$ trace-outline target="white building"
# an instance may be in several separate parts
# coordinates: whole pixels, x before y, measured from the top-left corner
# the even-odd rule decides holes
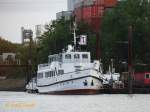
[[[42,36],[43,32],[44,34],[45,26],[40,24],[38,25],[36,25],[35,28],[35,33],[36,37],[38,37]]]
[[[10,59],[14,61],[16,60],[16,54],[14,53],[2,53],[1,57],[3,62],[4,61],[5,61]]]
[[[13,65],[15,63],[16,64],[20,64],[20,59],[19,59],[17,54],[15,53],[10,53],[12,52],[8,53],[2,53],[0,56],[0,64],[12,64],[13,61]]]
[[[80,2],[84,0],[69,0],[67,1],[68,7],[68,11],[73,11],[75,7],[75,3],[76,5],[79,1]]]

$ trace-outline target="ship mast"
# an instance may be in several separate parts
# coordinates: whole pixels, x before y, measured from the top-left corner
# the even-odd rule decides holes
[[[77,25],[74,21],[73,25],[73,29],[74,41],[74,51],[76,51],[76,37],[77,39],[76,35],[76,31]]]
[[[74,21],[73,25],[73,29],[74,41],[74,51],[79,50],[81,50],[81,46],[86,46],[87,44],[87,35],[81,35],[77,36],[76,34],[77,26],[77,25]],[[76,39],[79,38],[79,40]],[[77,47],[78,47],[78,48],[77,49]]]

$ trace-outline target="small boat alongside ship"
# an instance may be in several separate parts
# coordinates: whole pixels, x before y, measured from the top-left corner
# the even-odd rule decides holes
[[[46,64],[39,64],[38,66],[37,77],[32,78],[30,82],[26,85],[26,88],[28,92],[37,92],[41,94],[94,94],[101,93],[99,92],[104,90],[102,89],[107,89],[104,87],[111,87],[114,89],[122,89],[124,85],[123,85],[122,81],[119,80],[120,74],[114,72],[113,74],[109,69],[109,72],[105,74],[102,71],[102,65],[101,61],[96,60],[92,62],[91,63],[90,52],[86,52],[74,51],[73,50],[71,46],[69,46],[67,51],[59,54],[49,55],[48,58],[48,63]]]
[[[32,78],[30,82],[26,85],[26,90],[29,92],[37,92],[41,94],[96,94],[103,90],[104,86],[111,85],[111,81],[114,84],[118,83],[119,79],[114,80],[114,76],[115,75],[110,72],[108,72],[112,74],[103,74],[103,70],[101,61],[99,60],[94,60],[92,63],[90,52],[84,51],[83,51],[76,49],[76,38],[75,27],[74,30],[74,46],[70,45],[68,45],[68,47],[66,51],[62,50],[62,53],[50,55],[48,57],[48,63],[44,64],[39,64],[38,67],[37,73],[37,77]],[[79,44],[86,45],[86,37],[85,35],[81,35]]]

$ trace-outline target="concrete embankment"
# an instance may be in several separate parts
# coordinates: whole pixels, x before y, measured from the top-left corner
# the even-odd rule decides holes
[[[25,79],[2,79],[4,80],[0,79],[0,91],[24,91],[25,89]]]

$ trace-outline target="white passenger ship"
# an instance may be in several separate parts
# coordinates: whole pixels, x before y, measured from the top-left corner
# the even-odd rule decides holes
[[[94,94],[99,92],[99,90],[103,88],[102,79],[101,69],[100,66],[100,62],[98,61],[91,62],[91,57],[90,52],[83,52],[75,50],[72,46],[68,46],[68,50],[59,54],[56,54],[48,56],[48,63],[46,64],[42,64],[38,65],[37,77],[36,82],[36,87],[31,83],[30,82],[27,86],[28,91],[31,87],[35,89],[33,90],[38,90],[39,93],[46,94]],[[74,44],[76,43],[76,39],[75,30],[74,31]]]
[[[48,64],[42,64],[38,66],[37,79],[37,88],[39,93],[47,93],[66,94],[91,94],[98,93],[99,90],[103,88],[101,76],[101,74],[99,71],[99,61],[94,61],[94,63],[91,63],[90,54],[89,52],[78,52],[68,51],[60,54],[50,55]]]

